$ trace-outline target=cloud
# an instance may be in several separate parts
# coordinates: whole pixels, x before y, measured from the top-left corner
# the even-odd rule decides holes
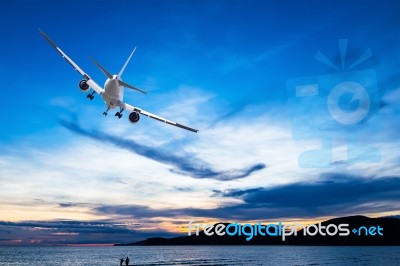
[[[247,105],[247,103],[243,101],[234,104],[235,107],[230,110],[226,111],[225,114],[222,115],[215,119],[209,126],[209,128],[213,128],[217,126],[219,124],[227,121],[228,119],[233,118],[246,109]]]
[[[398,210],[400,207],[399,203],[400,195],[400,177],[360,178],[344,174],[326,174],[321,181],[310,183],[299,182],[270,188],[257,188],[241,190],[233,190],[223,193],[223,197],[237,197],[243,200],[246,204],[254,206],[265,206],[266,209],[273,208],[279,209],[278,213],[299,216],[306,216],[312,213],[314,215],[342,215],[354,211],[359,213]]]
[[[265,187],[246,189],[233,189],[225,191],[214,191],[216,197],[241,199],[241,202],[225,206],[218,206],[214,208],[154,208],[142,205],[129,205],[86,204],[94,214],[111,216],[114,220],[87,221],[69,220],[9,222],[0,221],[0,245],[29,245],[33,244],[54,245],[96,243],[105,244],[135,241],[154,236],[176,236],[176,234],[166,232],[162,225],[167,221],[174,220],[174,228],[181,226],[190,220],[200,222],[212,219],[226,222],[233,221],[245,221],[258,220],[262,221],[294,218],[311,219],[327,216],[342,216],[358,214],[378,214],[382,212],[397,212],[400,208],[400,176],[376,177],[358,177],[341,173],[328,173],[320,176],[318,181],[310,183],[300,182],[266,188]],[[69,203],[58,203],[64,208],[74,205]]]
[[[145,206],[131,205],[105,206],[95,207],[94,212],[134,217],[200,217],[227,220],[237,219],[242,220],[252,220],[286,218],[312,218],[326,216],[336,216],[383,212],[388,211],[396,211],[400,209],[400,177],[360,178],[343,174],[324,174],[319,182],[309,183],[301,182],[267,188],[258,188],[238,190],[216,191],[216,195],[222,197],[231,197],[241,199],[242,203],[208,209],[192,208],[166,209],[153,209]]]
[[[267,167],[262,163],[258,163],[244,169],[237,169],[225,171],[219,171],[214,169],[206,163],[193,155],[185,154],[181,156],[165,152],[159,148],[152,147],[141,144],[134,141],[111,135],[105,133],[100,131],[90,130],[82,128],[78,123],[71,120],[63,119],[59,120],[60,125],[78,134],[86,136],[96,140],[112,144],[120,148],[125,149],[134,153],[159,162],[165,164],[175,167],[170,170],[170,171],[177,174],[186,175],[196,178],[210,178],[222,181],[226,181],[244,178]]]
[[[10,245],[14,244],[23,245],[54,245],[83,244],[93,243],[100,244],[110,244],[135,241],[152,236],[174,236],[174,234],[158,231],[147,231],[134,228],[135,226],[105,221],[70,221],[56,220],[54,221],[36,221],[14,222],[6,222],[0,221],[0,234],[2,237],[0,240],[0,245]]]
[[[400,104],[400,88],[398,88],[391,91],[389,91],[383,96],[382,100],[385,105],[393,105],[398,107]]]

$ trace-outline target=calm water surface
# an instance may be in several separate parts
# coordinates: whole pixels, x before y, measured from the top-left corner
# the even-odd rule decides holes
[[[131,265],[400,265],[400,247],[316,247],[294,246],[186,246],[152,247],[135,247],[130,247],[0,247],[0,265],[30,265],[34,266],[67,265],[119,265],[119,258],[129,256]]]

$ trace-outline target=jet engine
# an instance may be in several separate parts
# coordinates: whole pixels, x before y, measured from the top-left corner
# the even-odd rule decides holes
[[[129,121],[133,124],[137,123],[140,119],[140,116],[138,112],[135,111],[130,113],[128,119],[129,117]]]
[[[79,88],[82,92],[86,92],[90,89],[89,85],[88,85],[86,80],[81,80],[79,83]]]

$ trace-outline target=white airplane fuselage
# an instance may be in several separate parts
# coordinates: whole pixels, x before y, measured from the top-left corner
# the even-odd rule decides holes
[[[124,87],[119,85],[117,75],[113,75],[112,79],[108,78],[105,82],[104,89],[105,90],[102,94],[102,98],[105,102],[106,106],[111,109],[115,109],[118,105],[118,101],[124,102],[123,101]]]

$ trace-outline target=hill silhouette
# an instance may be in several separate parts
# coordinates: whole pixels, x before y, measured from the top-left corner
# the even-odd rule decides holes
[[[303,229],[297,231],[297,236],[287,236],[283,242],[281,236],[262,236],[258,235],[253,237],[250,241],[246,241],[246,236],[242,235],[230,236],[226,234],[223,236],[213,235],[208,237],[202,230],[197,237],[194,228],[191,236],[185,236],[170,238],[155,237],[133,243],[123,244],[116,244],[116,246],[127,246],[131,245],[136,246],[171,245],[314,245],[318,246],[329,245],[367,246],[382,245],[400,245],[400,219],[394,218],[371,218],[363,216],[350,216],[344,217],[336,218],[321,222],[321,226],[326,226],[332,224],[337,226],[340,224],[348,224],[349,235],[345,236],[339,236],[339,234],[331,236],[328,235],[324,236],[317,234],[313,236],[309,235],[304,235]],[[377,230],[372,229],[371,233],[376,235],[365,235],[368,230],[363,229],[353,232],[353,229],[358,229],[363,226],[367,229],[371,227],[382,228],[381,235],[379,235]],[[332,226],[330,232],[334,231]],[[226,226],[230,224],[222,223]],[[311,233],[315,231],[314,228]]]

